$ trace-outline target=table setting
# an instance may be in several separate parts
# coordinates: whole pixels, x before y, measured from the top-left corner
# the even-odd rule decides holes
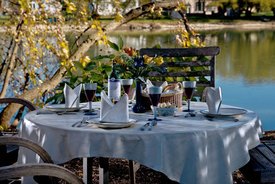
[[[134,160],[151,168],[164,173],[171,179],[183,183],[206,183],[227,183],[232,183],[231,173],[246,163],[249,159],[248,150],[260,144],[259,137],[261,133],[261,122],[256,113],[247,109],[222,104],[222,93],[220,88],[209,88],[206,93],[206,102],[198,102],[190,101],[189,105],[184,105],[180,108],[175,107],[174,113],[168,115],[160,116],[156,109],[173,106],[165,102],[165,106],[159,102],[161,94],[161,87],[152,85],[148,91],[151,96],[154,111],[148,111],[144,113],[135,113],[129,106],[129,100],[126,92],[115,104],[109,99],[105,91],[100,92],[100,101],[92,102],[95,115],[85,114],[89,107],[89,102],[79,103],[78,110],[61,114],[55,112],[49,113],[37,113],[41,111],[49,111],[48,108],[37,110],[29,113],[25,116],[23,125],[20,133],[22,137],[28,138],[42,145],[53,157],[54,162],[61,163],[77,157],[99,157],[97,156]],[[20,153],[23,162],[39,161],[35,156],[22,149]]]

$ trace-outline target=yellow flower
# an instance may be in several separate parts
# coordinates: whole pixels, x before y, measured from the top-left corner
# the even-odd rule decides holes
[[[143,56],[144,62],[144,64],[150,64],[152,62],[153,58],[146,55]]]
[[[186,10],[186,7],[184,3],[182,2],[178,2],[177,6],[175,10],[176,11],[182,10]]]
[[[124,64],[124,62],[122,58],[118,56],[114,58],[114,61],[118,64]]]
[[[164,60],[163,61],[163,57],[159,56],[154,59],[154,60],[156,64],[156,65],[161,66],[159,65],[163,64]]]
[[[121,13],[118,12],[115,17],[115,21],[118,22],[119,22],[124,18],[121,14]]]
[[[155,5],[154,3],[150,9],[150,13],[154,13],[155,9]]]
[[[72,73],[76,73],[77,71],[76,67],[73,67],[70,69]]]
[[[96,20],[94,20],[91,26],[92,29],[96,29],[101,28],[100,23],[100,21]]]
[[[69,52],[68,48],[62,48],[61,50],[63,54],[63,55],[65,58],[69,58]]]
[[[4,128],[1,124],[0,126],[0,132],[5,130],[4,129]]]
[[[76,7],[74,3],[70,2],[67,2],[66,6],[67,4],[66,11],[68,13],[72,13],[76,11]]]
[[[163,9],[162,8],[158,8],[156,11],[157,16],[161,16],[162,14]]]
[[[86,57],[82,57],[80,60],[80,64],[81,63],[83,67],[86,67],[89,62],[91,61],[89,57],[90,56],[84,56]]]

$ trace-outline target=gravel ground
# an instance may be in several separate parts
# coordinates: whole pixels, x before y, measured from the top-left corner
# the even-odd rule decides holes
[[[129,183],[128,165],[128,161],[127,160],[119,159],[111,159],[109,160],[110,174],[109,183],[112,184],[125,184]],[[139,184],[176,184],[178,183],[167,179],[162,173],[155,171],[149,168],[142,165],[141,165],[139,169],[136,174],[136,183]],[[82,178],[83,175],[82,170],[82,159],[78,158],[66,163],[63,166],[69,169],[75,173],[77,175]],[[234,184],[250,184],[250,182],[246,180],[244,176],[238,171],[234,171],[233,176]],[[93,172],[93,183],[98,183],[98,159],[94,157]],[[275,131],[269,131],[271,132],[266,132],[263,138],[261,139],[270,140],[274,140],[275,138]]]
[[[126,184],[130,183],[128,171],[128,162],[127,160],[119,159],[110,159],[109,162],[110,170],[110,174],[109,183],[112,184]],[[165,175],[159,172],[153,170],[145,166],[141,165],[139,169],[136,174],[136,183],[139,184],[176,184],[179,182],[175,182],[170,180],[165,177]],[[82,159],[79,158],[72,160],[69,162],[64,164],[64,166],[72,171],[77,175],[82,178],[83,175],[82,170]],[[233,174],[234,184],[250,184],[239,171],[235,171]],[[99,178],[98,177],[98,159],[94,157],[93,174],[93,183],[98,183]]]

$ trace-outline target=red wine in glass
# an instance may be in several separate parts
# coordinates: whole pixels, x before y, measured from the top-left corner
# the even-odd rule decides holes
[[[86,89],[85,91],[84,89],[86,97],[88,101],[93,101],[93,100],[95,96],[96,90],[94,90]]]
[[[190,102],[192,97],[195,90],[196,85],[196,81],[183,81],[182,83],[184,90],[188,105],[188,109],[183,111],[187,112],[191,112],[194,110],[190,110]]]
[[[150,99],[153,106],[158,106],[159,101],[161,96],[161,94],[149,94]]]
[[[185,94],[187,99],[191,99],[195,90],[195,88],[191,87],[186,87],[184,88]]]
[[[123,85],[124,92],[129,96],[130,92],[131,85]]]
[[[157,121],[161,121],[161,119],[158,119],[157,116],[157,107],[160,100],[162,91],[162,87],[153,86],[149,88],[149,95],[151,103],[152,103],[153,109],[154,118],[153,119],[149,119],[149,121],[152,121],[155,126],[156,122]]]
[[[92,108],[92,102],[95,96],[97,85],[97,83],[85,83],[84,85],[84,89],[85,95],[88,101],[89,106],[89,110],[84,114],[87,115],[96,115],[97,113],[96,114]]]
[[[133,79],[121,79],[121,84],[123,88],[125,93],[129,96],[131,87],[133,83]]]

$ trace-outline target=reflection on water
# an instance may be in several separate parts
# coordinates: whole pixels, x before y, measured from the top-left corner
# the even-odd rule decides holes
[[[217,74],[225,78],[236,79],[242,79],[246,83],[251,84],[255,84],[265,82],[275,83],[275,76],[273,72],[275,71],[275,65],[271,63],[275,62],[275,31],[256,31],[254,32],[230,32],[218,33],[214,35],[216,41],[217,38],[217,44],[221,47],[222,51],[218,57],[217,69]],[[210,40],[213,36],[209,35]]]
[[[247,108],[258,113],[262,121],[264,130],[275,130],[275,63],[275,31],[237,31],[232,30],[228,31],[219,31],[203,33],[205,36],[206,45],[210,46],[214,46],[218,45],[221,49],[221,53],[218,55],[217,60],[216,72],[217,76],[216,86],[221,86],[223,90],[224,103]],[[152,47],[157,44],[159,44],[163,47],[175,47],[174,37],[172,33],[158,34],[139,34],[132,34],[122,35],[125,45],[134,47],[135,48]],[[115,42],[117,34],[112,37]]]

